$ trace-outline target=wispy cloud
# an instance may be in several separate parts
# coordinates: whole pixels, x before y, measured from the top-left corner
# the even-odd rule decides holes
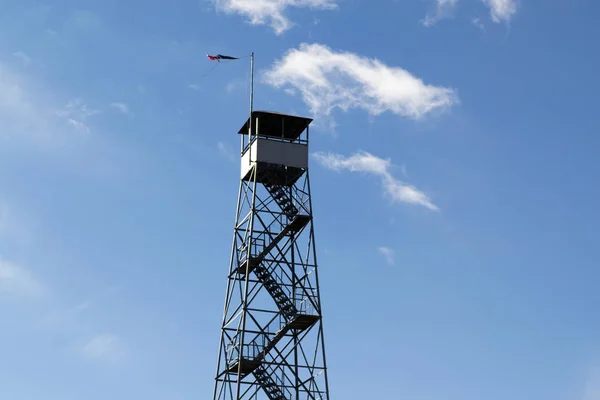
[[[486,32],[486,30],[485,25],[481,22],[480,18],[476,18],[478,17],[471,19],[472,24],[484,32]]]
[[[81,119],[84,119],[99,113],[99,110],[91,109],[80,99],[71,99],[67,103],[62,110],[57,111],[57,114],[61,116],[75,116]]]
[[[382,254],[386,261],[389,265],[394,265],[395,263],[395,254],[394,250],[388,247],[383,246],[378,248],[378,251]]]
[[[114,361],[122,361],[125,355],[125,349],[123,343],[117,336],[110,334],[100,334],[91,338],[82,348],[82,354],[86,357],[93,360]]]
[[[75,167],[70,170],[77,174],[89,174],[115,177],[123,172],[120,162],[128,162],[123,155],[134,156],[127,147],[122,145],[117,136],[105,131],[107,135],[101,135],[94,131],[99,128],[94,120],[101,111],[74,95],[71,101],[59,94],[66,89],[56,90],[52,84],[44,83],[32,73],[9,67],[6,63],[0,62],[0,152],[2,157],[8,156],[18,158],[22,156],[31,157],[41,156],[60,159]]]
[[[435,0],[435,11],[431,14],[429,14],[421,21],[424,26],[429,27],[434,25],[441,19],[449,17],[455,8],[458,3],[458,0]]]
[[[370,115],[377,115],[388,111],[403,117],[419,119],[432,112],[450,107],[459,101],[453,89],[437,86],[429,85],[405,70],[397,67],[390,67],[375,59],[371,59],[348,52],[336,52],[321,44],[303,44],[297,49],[291,49],[264,74],[265,82],[275,87],[292,88],[297,90],[314,115],[319,116],[328,116],[335,107],[345,111],[351,108],[365,109]]]
[[[594,368],[590,373],[586,381],[582,400],[600,400],[600,368]]]
[[[72,126],[78,131],[89,133],[90,131],[89,127],[82,122],[71,118],[67,118],[67,123]]]
[[[0,250],[3,246],[11,246],[11,247],[30,244],[32,238],[32,225],[30,220],[21,211],[16,209],[13,205],[1,198],[0,199]]]
[[[21,78],[7,67],[0,63],[0,113],[4,111],[0,116],[6,118],[10,117],[17,119],[25,118],[34,115],[37,107],[29,99]],[[6,133],[5,127],[1,133]]]
[[[46,329],[57,330],[70,333],[88,331],[89,327],[85,321],[92,317],[93,319],[94,309],[100,309],[104,307],[107,299],[118,291],[122,289],[123,285],[111,285],[103,290],[98,294],[69,305],[61,304],[56,305],[46,312],[39,322],[39,326]]]
[[[9,207],[7,203],[1,200],[0,201],[0,235],[4,234],[10,229],[8,228],[9,224],[10,212]]]
[[[130,111],[128,105],[124,103],[119,102],[115,102],[110,104],[110,107],[115,109],[123,113],[124,114],[130,114]]]
[[[226,144],[222,142],[218,142],[217,144],[217,148],[220,154],[224,157],[230,161],[235,161],[235,158],[232,150]]]
[[[370,174],[380,178],[385,192],[394,202],[420,205],[434,211],[439,211],[439,207],[435,206],[427,195],[413,186],[404,183],[393,177],[390,171],[392,167],[391,159],[383,159],[366,152],[362,151],[348,157],[337,154],[320,152],[312,154],[314,158],[327,168],[336,171],[347,170],[353,172],[361,172]]]
[[[24,66],[29,66],[31,62],[31,58],[23,52],[20,51],[18,52],[13,53],[13,56],[17,58],[22,62]]]
[[[0,258],[0,293],[7,293],[13,295],[33,297],[36,297],[42,294],[43,290],[42,286],[36,278],[30,271],[23,267]]]
[[[99,110],[91,109],[80,99],[72,99],[62,108],[55,111],[55,115],[65,119],[66,123],[71,126],[77,131],[86,133],[90,133],[90,127],[84,122],[90,117],[99,113]]]
[[[517,12],[518,4],[518,0],[479,0],[489,8],[492,21],[496,23],[506,22],[508,23]],[[431,27],[443,19],[451,17],[458,4],[459,0],[435,0],[435,10],[427,15],[421,22],[425,27]],[[479,18],[475,18],[470,21],[476,26],[485,32],[485,28]]]
[[[246,16],[251,24],[256,25],[260,25],[269,24],[276,34],[279,35],[292,27],[294,23],[288,19],[285,15],[286,10],[291,7],[316,9],[325,10],[331,10],[337,8],[336,0],[213,0],[218,11],[222,11],[226,13],[234,13]]]
[[[197,84],[189,84],[188,87],[193,90],[200,90],[200,86]]]
[[[228,94],[230,94],[237,90],[239,90],[243,88],[245,84],[245,82],[240,80],[235,80],[237,81],[232,81],[227,83],[225,89]]]
[[[52,97],[43,87],[31,84],[31,79],[12,70],[0,62],[0,127],[0,139],[10,136],[14,139],[22,140],[39,145],[43,145],[47,148],[58,148],[67,143],[71,144],[73,137],[69,133],[68,125],[79,131],[90,131],[85,121],[100,111],[89,108],[81,99],[74,99],[69,101],[63,106],[57,106],[48,100]]]
[[[517,0],[482,0],[490,9],[490,14],[493,21],[497,23],[503,22],[509,22],[514,15],[517,11]]]

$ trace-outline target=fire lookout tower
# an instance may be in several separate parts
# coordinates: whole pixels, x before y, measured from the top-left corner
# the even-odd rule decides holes
[[[311,119],[271,112],[253,111],[239,132],[241,136],[241,176],[220,343],[213,400],[267,399],[272,400],[329,400],[326,364],[308,168],[308,142]]]

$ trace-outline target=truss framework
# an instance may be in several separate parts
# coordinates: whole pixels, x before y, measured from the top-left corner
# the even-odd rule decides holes
[[[292,168],[285,166],[256,162],[248,176],[240,181],[236,219],[226,294],[213,399],[219,400],[263,399],[276,400],[329,400],[323,329],[308,169]]]

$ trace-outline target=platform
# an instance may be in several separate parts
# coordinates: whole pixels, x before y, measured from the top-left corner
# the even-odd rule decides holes
[[[265,355],[271,351],[284,336],[291,330],[298,330],[303,331],[313,326],[320,318],[318,315],[312,315],[298,314],[279,331],[272,337],[270,341],[258,355],[253,359],[242,358],[240,371],[242,376],[247,375],[257,369],[261,364],[261,362]],[[229,368],[227,372],[237,374],[238,372],[238,362],[237,362]]]
[[[241,369],[241,375],[244,376],[249,374],[252,372],[261,365],[261,362],[242,358]],[[227,370],[229,371],[227,372],[237,374],[238,372],[238,362],[237,362]]]
[[[283,186],[291,186],[295,184],[305,172],[306,168],[303,168],[278,164],[272,164],[264,162],[257,162],[245,169],[242,162],[242,173],[241,179],[245,181],[251,181],[253,178],[253,167],[256,167],[258,173],[256,179],[258,183],[263,184],[268,183]]]
[[[302,331],[308,329],[313,325],[319,320],[319,316],[315,315],[309,315],[299,314],[286,326],[290,329],[294,329]]]
[[[238,274],[245,275],[246,271],[252,272],[258,264],[260,264],[264,258],[277,244],[284,237],[291,232],[298,232],[307,225],[311,218],[311,216],[299,214],[294,217],[274,239],[271,243],[269,243],[261,253],[255,257],[250,257],[243,261],[234,272]]]
[[[242,262],[238,268],[235,271],[236,274],[244,275],[245,277],[246,271],[251,272],[255,269],[257,265],[259,265],[262,260],[263,259],[255,258],[248,258],[243,262]]]
[[[296,215],[294,218],[287,226],[288,231],[293,232],[297,232],[299,231],[307,225],[310,220],[310,216],[306,215]]]

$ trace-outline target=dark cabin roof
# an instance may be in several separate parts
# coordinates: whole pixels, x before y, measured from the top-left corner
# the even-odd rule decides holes
[[[252,111],[252,118],[248,118],[238,133],[241,134],[248,134],[249,119],[252,119],[252,135],[256,134],[256,118],[258,118],[259,132],[259,136],[263,136],[277,138],[282,138],[290,140],[296,140],[309,125],[313,119],[274,112],[264,111]]]

